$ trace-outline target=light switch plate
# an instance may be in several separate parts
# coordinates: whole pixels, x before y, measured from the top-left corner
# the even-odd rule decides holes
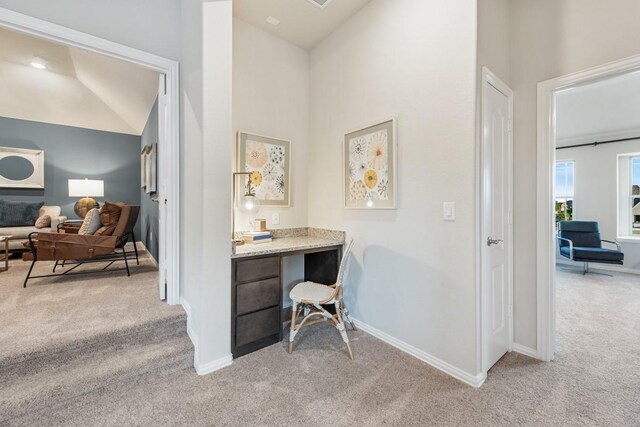
[[[446,221],[455,221],[455,202],[443,202],[443,219]]]
[[[279,225],[280,223],[280,217],[279,213],[273,213],[272,216],[272,224],[275,225]]]

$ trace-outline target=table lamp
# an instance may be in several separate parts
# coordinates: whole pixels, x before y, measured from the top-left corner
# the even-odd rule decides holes
[[[80,179],[69,179],[68,181],[69,197],[82,197],[74,204],[74,211],[78,217],[83,218],[85,217],[88,211],[94,208],[99,208],[99,204],[91,197],[104,197],[104,181],[100,180]]]
[[[254,214],[258,212],[260,208],[260,200],[256,197],[255,192],[252,186],[252,182],[259,178],[257,172],[235,172],[233,175],[233,192],[234,204],[235,206],[237,178],[239,176],[247,176],[247,182],[244,195],[238,200],[238,207],[240,211],[246,214]],[[238,245],[242,245],[244,242],[240,239],[235,239],[235,207],[232,211],[232,240]]]

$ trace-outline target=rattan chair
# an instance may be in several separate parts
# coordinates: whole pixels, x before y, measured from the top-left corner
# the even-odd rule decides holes
[[[349,353],[349,357],[353,360],[353,355],[345,328],[345,319],[349,322],[352,329],[356,330],[355,326],[343,301],[343,289],[344,279],[348,271],[350,262],[350,253],[354,242],[353,238],[349,243],[342,258],[337,278],[336,283],[329,286],[312,282],[304,282],[297,285],[290,291],[290,297],[293,301],[291,322],[288,351],[292,354],[294,338],[302,327],[325,321],[331,321],[340,333]],[[332,314],[323,307],[323,305],[334,305],[336,313]],[[301,321],[297,323],[300,313],[304,315]],[[308,319],[320,316],[312,321]]]

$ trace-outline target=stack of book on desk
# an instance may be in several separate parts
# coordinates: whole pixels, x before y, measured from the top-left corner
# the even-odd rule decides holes
[[[244,233],[242,237],[245,243],[250,244],[268,243],[272,241],[272,236],[270,231],[264,231],[260,232],[248,232]]]

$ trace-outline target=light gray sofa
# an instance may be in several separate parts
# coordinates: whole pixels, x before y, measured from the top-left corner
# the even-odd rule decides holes
[[[39,211],[39,217],[43,215],[50,215],[52,220],[51,223],[51,227],[38,229],[33,225],[29,226],[7,227],[0,227],[0,236],[11,236],[9,243],[9,250],[20,249],[25,249],[21,242],[28,240],[28,235],[32,232],[54,232],[57,230],[57,226],[67,220],[67,216],[60,216],[61,210],[60,206],[42,206]]]

